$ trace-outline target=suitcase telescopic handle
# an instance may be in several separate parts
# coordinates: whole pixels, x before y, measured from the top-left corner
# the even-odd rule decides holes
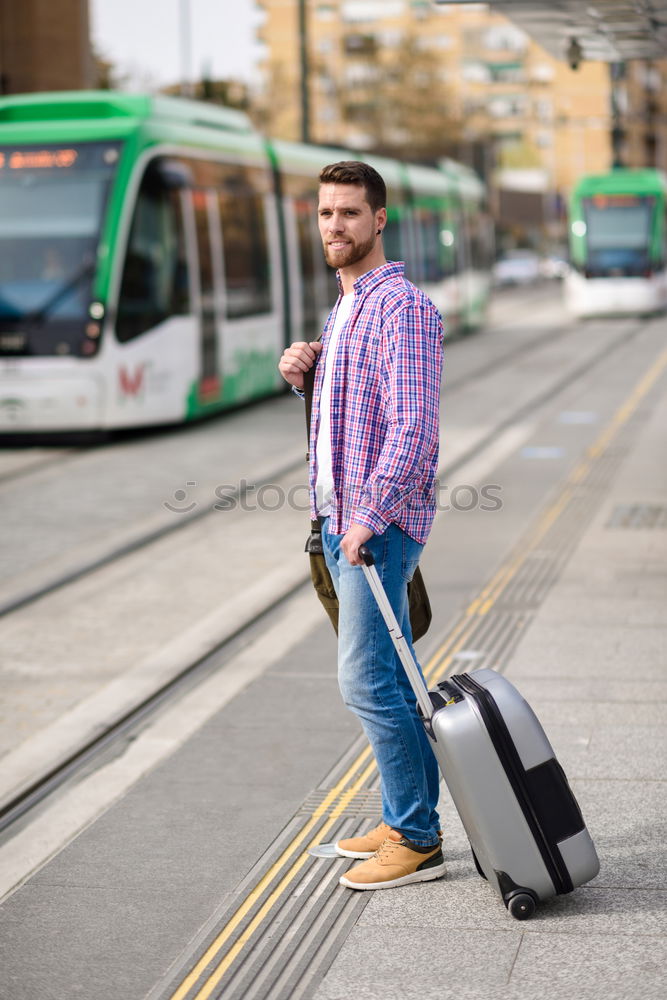
[[[401,630],[377,571],[373,554],[367,546],[362,545],[357,552],[362,560],[362,568],[388,629],[396,650],[410,682],[420,708],[425,719],[431,719],[434,709],[427,689],[410,648]]]

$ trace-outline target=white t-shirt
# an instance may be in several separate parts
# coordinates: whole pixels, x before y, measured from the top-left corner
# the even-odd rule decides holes
[[[325,369],[320,398],[320,416],[316,447],[317,472],[316,487],[317,507],[320,516],[328,516],[330,512],[330,501],[334,486],[332,464],[331,433],[331,386],[336,352],[340,333],[351,312],[354,296],[353,292],[342,297],[338,307],[328,345],[325,363]]]

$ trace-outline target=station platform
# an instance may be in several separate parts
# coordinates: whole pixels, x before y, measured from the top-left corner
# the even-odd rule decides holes
[[[444,800],[444,850],[448,871],[443,881],[374,893],[314,996],[316,1000],[411,998],[470,998],[508,1000],[543,997],[620,1000],[639,995],[657,1000],[665,994],[667,955],[667,783],[667,465],[667,396],[662,395],[608,486],[593,519],[511,655],[505,671],[536,710],[569,777],[595,841],[601,863],[600,875],[591,883],[540,907],[531,921],[513,922],[473,870],[466,837],[450,803]]]
[[[542,408],[507,429],[488,454],[480,447],[456,472],[460,503],[440,512],[422,562],[435,613],[431,633],[416,647],[430,681],[480,666],[495,666],[517,685],[538,714],[574,788],[600,856],[601,872],[591,883],[540,907],[530,921],[515,922],[475,871],[463,830],[443,787],[444,879],[385,891],[358,893],[337,885],[351,861],[315,858],[308,849],[374,825],[379,819],[378,773],[356,721],[341,705],[335,675],[335,639],[308,589],[296,589],[200,683],[136,730],[0,846],[0,877],[9,888],[0,908],[0,1000],[205,1000],[348,1000],[459,999],[468,1000],[624,1000],[636,994],[651,1000],[664,996],[667,959],[666,768],[667,640],[667,358],[664,317],[643,325],[598,365],[546,394]],[[466,509],[466,497],[495,485],[500,507]],[[524,382],[539,375],[522,360],[519,373]],[[472,385],[465,390],[472,413],[480,407]],[[443,427],[457,419],[445,409]]]

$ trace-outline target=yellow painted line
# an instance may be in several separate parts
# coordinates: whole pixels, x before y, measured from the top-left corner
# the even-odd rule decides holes
[[[593,444],[587,449],[585,458],[575,466],[558,498],[544,513],[530,536],[522,542],[520,554],[500,569],[490,583],[468,609],[468,613],[483,615],[489,611],[502,592],[524,563],[530,551],[535,548],[556,521],[572,498],[574,486],[581,482],[590,472],[594,463],[607,449],[620,430],[630,418],[667,366],[667,348],[657,359],[616,412],[610,422]]]
[[[328,819],[294,862],[233,946],[229,949],[193,1000],[206,1000],[261,925],[308,859],[307,848],[316,845],[334,825],[376,768],[375,759],[371,760],[353,783],[346,787],[372,752],[368,745],[358,756],[320,805],[314,810],[304,826],[244,901],[170,999],[183,1000],[207,967],[216,957],[237,928],[296,849],[300,847],[322,818],[329,812]],[[616,413],[609,424],[571,473],[560,495],[542,515],[534,529],[522,543],[520,552],[503,565],[465,610],[463,615],[430,659],[424,670],[427,679],[436,680],[443,675],[476,626],[476,618],[488,613],[526,560],[531,550],[535,548],[566,507],[573,495],[573,487],[589,473],[596,459],[605,451],[620,429],[632,415],[667,365],[666,348]]]
[[[466,624],[466,629],[458,635],[457,641],[449,648],[443,656],[430,662],[424,670],[424,675],[428,683],[441,677],[446,668],[460,650],[464,648],[470,634],[477,627],[477,622],[472,619],[467,619]]]
[[[371,749],[368,745],[357,757],[348,770],[315,810],[300,831],[290,843],[233,915],[221,933],[209,947],[195,967],[172,996],[171,1000],[182,1000],[225,941],[242,921],[258,899],[287,861],[333,804],[364,761],[371,757]],[[364,773],[376,765],[373,760]],[[352,786],[356,790],[360,779]],[[349,791],[344,798],[349,802]],[[318,831],[318,840],[322,832]]]
[[[206,1000],[261,924],[308,859],[307,849],[297,859],[267,899],[243,933],[229,950],[193,1000]],[[332,827],[375,768],[375,760],[371,762],[341,799],[339,803],[333,810],[330,817],[307,847],[314,846]],[[211,955],[208,961],[202,960],[203,966],[199,973],[193,977],[195,982],[208,963],[222,947],[238,924],[238,920],[229,922],[209,949]],[[254,889],[247,900],[256,899],[259,893]]]

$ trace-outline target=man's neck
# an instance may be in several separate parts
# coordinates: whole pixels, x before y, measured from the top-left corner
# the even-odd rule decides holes
[[[348,268],[343,268],[339,270],[339,274],[344,295],[352,293],[355,281],[368,272],[386,264],[386,259],[384,253],[380,247],[375,251],[362,260]]]

